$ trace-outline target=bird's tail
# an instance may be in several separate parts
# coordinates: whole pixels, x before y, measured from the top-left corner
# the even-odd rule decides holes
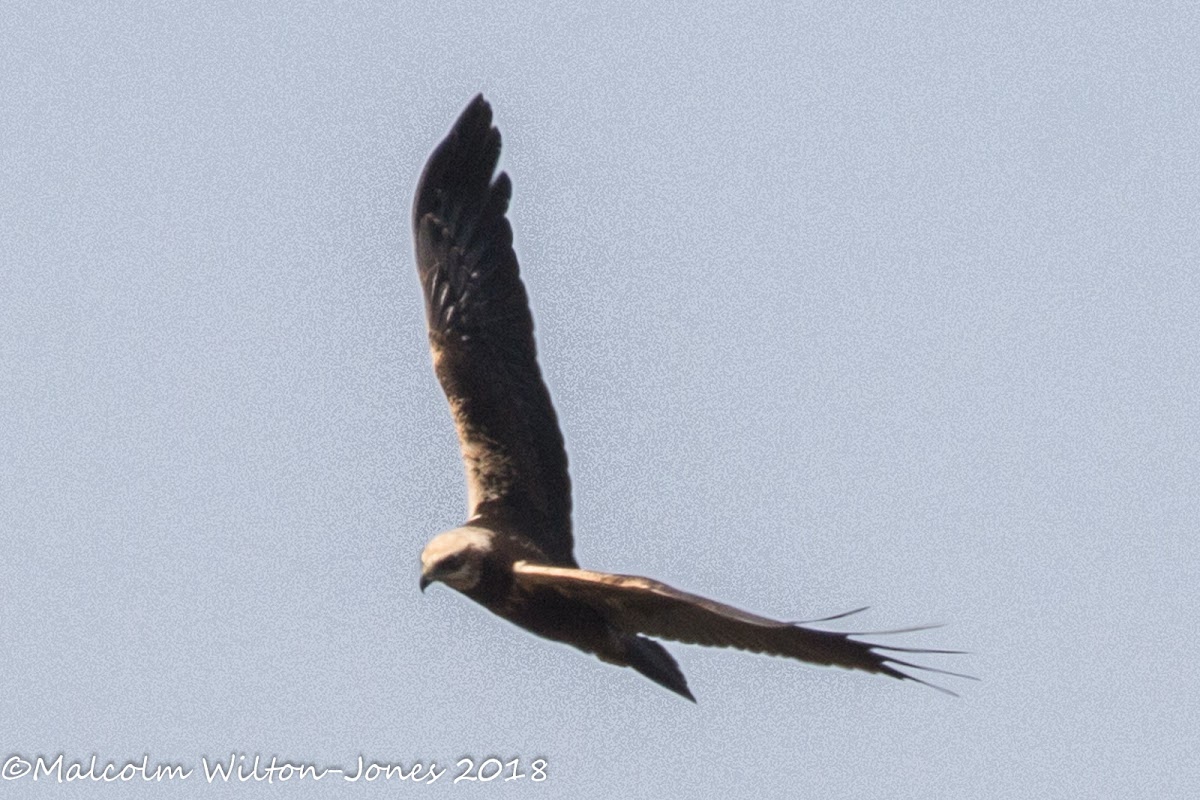
[[[631,635],[624,639],[626,664],[651,680],[691,701],[696,702],[687,685],[686,679],[675,660],[661,644],[641,636]]]

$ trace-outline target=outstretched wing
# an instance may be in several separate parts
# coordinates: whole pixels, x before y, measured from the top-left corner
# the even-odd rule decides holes
[[[512,243],[512,231],[506,216],[512,185],[504,172],[492,180],[502,143],[489,106],[479,95],[473,99],[427,162],[417,189],[413,217],[418,270],[425,297],[430,342],[435,369],[454,415],[466,471],[471,515],[511,526],[528,535],[552,563],[574,565],[570,519],[571,503],[567,459],[556,415],[537,363],[532,320]]]
[[[805,662],[861,670],[919,682],[943,691],[949,691],[896,669],[895,665],[969,678],[971,677],[920,666],[896,658],[890,653],[954,653],[958,651],[888,647],[852,639],[851,634],[813,629],[752,614],[731,606],[688,593],[647,578],[518,562],[513,569],[519,586],[527,589],[544,588],[603,610],[611,624],[627,632],[693,644],[734,648],[797,659]]]

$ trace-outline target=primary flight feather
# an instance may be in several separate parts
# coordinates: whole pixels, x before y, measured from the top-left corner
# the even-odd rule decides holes
[[[422,554],[421,590],[433,582],[443,582],[504,618],[540,636],[569,644],[611,663],[632,668],[670,690],[694,701],[676,661],[651,637],[719,647],[731,647],[927,683],[896,668],[902,666],[940,672],[895,658],[896,652],[943,653],[947,651],[890,648],[850,638],[853,634],[825,631],[761,617],[648,579],[579,569],[572,552],[571,489],[563,440],[552,403],[538,366],[527,294],[521,281],[507,211],[512,185],[504,172],[493,178],[501,144],[489,104],[477,95],[430,157],[419,181],[413,213],[417,266],[423,290],[433,363],[457,427],[468,487],[469,517],[464,525],[431,539]]]

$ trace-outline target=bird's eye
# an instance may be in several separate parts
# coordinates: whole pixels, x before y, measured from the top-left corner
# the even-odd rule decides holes
[[[439,571],[450,573],[454,572],[461,568],[464,563],[464,559],[461,554],[457,554],[448,557],[442,561],[439,567]]]

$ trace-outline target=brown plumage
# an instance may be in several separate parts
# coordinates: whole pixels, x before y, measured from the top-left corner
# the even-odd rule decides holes
[[[927,683],[900,670],[898,666],[941,672],[899,660],[894,652],[946,653],[951,651],[886,647],[849,638],[855,634],[824,631],[762,617],[646,579],[579,569],[573,555],[570,484],[565,451],[555,412],[537,363],[531,314],[512,244],[512,231],[506,216],[512,185],[504,172],[492,178],[501,149],[489,104],[477,95],[431,155],[418,184],[413,217],[418,270],[424,292],[433,362],[457,426],[468,486],[469,518],[465,525],[436,536],[422,552],[421,590],[436,580],[451,586],[500,616],[540,636],[567,643],[611,663],[631,667],[674,692],[694,700],[678,665],[663,647],[646,636],[711,646],[731,647]]]

